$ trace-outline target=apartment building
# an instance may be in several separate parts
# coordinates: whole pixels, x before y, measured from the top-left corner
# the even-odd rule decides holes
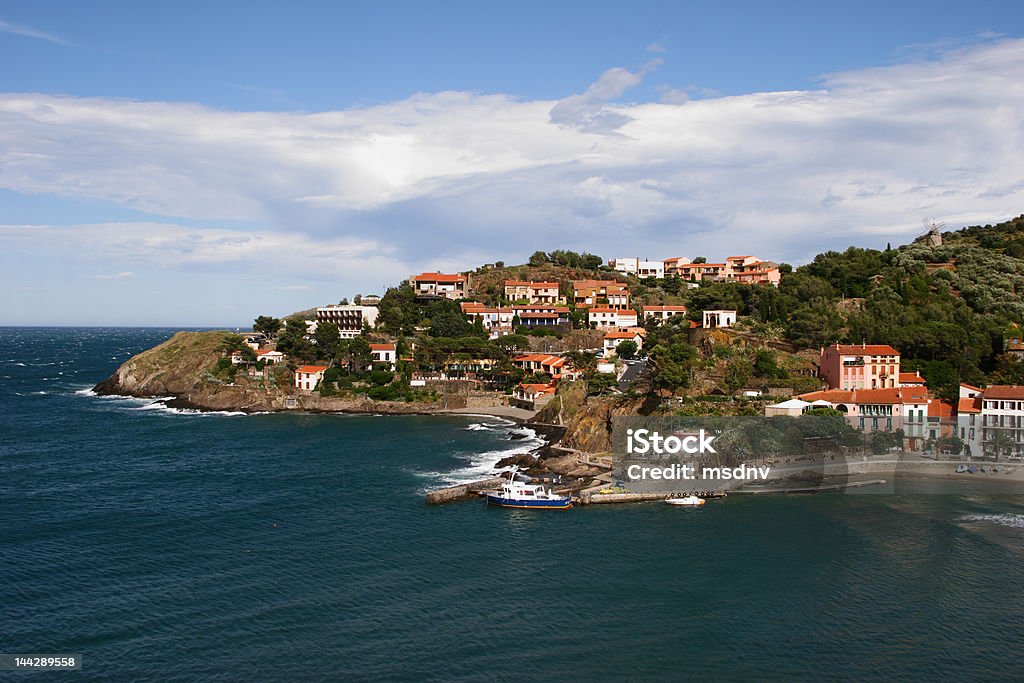
[[[327,323],[333,324],[338,327],[342,339],[350,339],[360,335],[363,330],[364,326],[375,327],[379,309],[375,306],[357,305],[334,305],[316,308],[316,324]]]
[[[539,282],[527,281],[505,280],[504,286],[505,297],[512,301],[526,301],[531,304],[547,304],[551,305],[564,304],[564,300],[560,295],[560,283],[552,281]]]
[[[837,344],[820,349],[820,377],[828,384],[829,388],[846,390],[895,388],[900,386],[900,353],[890,345],[844,345]]]
[[[588,323],[598,329],[615,329],[632,327],[636,327],[638,324],[636,312],[630,309],[623,309],[600,306],[589,308],[587,313],[588,317]]]
[[[617,281],[597,280],[572,281],[574,302],[577,307],[586,307],[602,305],[614,308],[629,308],[629,287]]]
[[[469,276],[460,274],[447,274],[435,272],[412,275],[408,281],[418,298],[443,298],[454,300],[466,298],[469,286]]]
[[[664,321],[669,319],[677,315],[681,315],[685,316],[687,313],[687,308],[683,305],[654,305],[642,307],[644,320],[657,319]]]
[[[972,458],[980,457],[1002,461],[1024,461],[1024,386],[1006,385],[994,385],[984,389],[962,384],[960,388],[957,416],[958,436],[967,444],[967,451]]]

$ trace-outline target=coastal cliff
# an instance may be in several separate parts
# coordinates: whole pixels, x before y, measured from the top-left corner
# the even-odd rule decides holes
[[[172,407],[217,411],[259,412],[293,410],[316,412],[334,412],[412,414],[478,410],[484,411],[487,407],[480,401],[471,402],[465,393],[442,393],[431,403],[386,401],[377,401],[362,397],[325,397],[297,392],[292,388],[291,371],[283,366],[269,366],[264,377],[254,378],[239,373],[233,381],[227,381],[212,372],[218,361],[224,356],[221,346],[227,331],[183,332],[176,333],[168,340],[127,360],[112,375],[95,386],[96,394],[141,397],[174,397],[167,404]]]

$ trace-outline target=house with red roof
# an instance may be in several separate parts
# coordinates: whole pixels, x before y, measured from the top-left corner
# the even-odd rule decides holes
[[[572,282],[574,302],[577,307],[604,306],[614,308],[629,308],[629,290],[627,285],[613,280],[580,280]]]
[[[677,315],[681,315],[685,316],[688,308],[684,305],[651,305],[642,307],[643,315],[645,321],[652,319],[658,319],[664,321],[669,319]]]
[[[819,366],[821,378],[827,383],[829,388],[846,390],[867,389],[895,388],[900,385],[900,352],[888,345],[879,344],[869,345],[864,343],[844,345],[837,344],[821,349]]]
[[[957,434],[967,445],[971,457],[1003,461],[1024,461],[1024,386],[1010,385],[993,385],[983,389],[969,385],[960,384],[957,417]]]
[[[464,299],[468,295],[469,279],[468,275],[458,274],[446,274],[438,272],[427,272],[411,276],[408,281],[418,298],[446,298],[452,300]]]
[[[294,384],[295,388],[302,392],[311,393],[323,378],[323,374],[328,368],[328,366],[314,365],[304,365],[297,368],[294,374]]]
[[[512,364],[527,372],[547,373],[555,382],[562,379],[570,379],[576,377],[576,371],[566,357],[540,353],[528,353],[519,355],[511,359]]]
[[[623,309],[606,306],[596,306],[588,309],[588,322],[597,329],[623,329],[637,326],[638,322],[636,312],[631,309]]]
[[[541,304],[556,305],[565,303],[559,292],[560,288],[560,283],[556,281],[546,281],[540,282],[528,281],[506,280],[504,284],[505,297],[512,301],[526,301],[531,304]]]
[[[881,431],[892,432],[902,428],[906,438],[906,447],[912,450],[921,450],[927,440],[942,436],[938,417],[943,413],[943,409],[930,405],[939,400],[931,397],[925,387],[892,387],[881,389],[831,389],[801,394],[798,398],[806,402],[824,401],[844,415],[850,425],[866,432]],[[952,406],[946,412],[947,422],[951,424]]]
[[[370,343],[370,349],[374,364],[379,363],[387,365],[392,372],[396,369],[397,349],[396,344],[392,343]]]
[[[530,410],[538,410],[549,402],[554,397],[556,390],[555,384],[544,384],[530,383],[526,384],[520,383],[513,390],[511,403]]]
[[[638,350],[643,347],[645,331],[641,328],[635,328],[631,330],[615,331],[608,332],[603,339],[603,353],[605,358],[609,358],[617,354],[617,348],[622,342],[631,341],[635,343]]]

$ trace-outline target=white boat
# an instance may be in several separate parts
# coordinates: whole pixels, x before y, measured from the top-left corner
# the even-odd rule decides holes
[[[514,467],[510,470],[508,479],[504,482],[500,492],[487,493],[486,498],[489,505],[512,508],[551,509],[570,509],[573,505],[571,497],[558,495],[541,485],[531,484],[517,480],[516,473],[519,469]]]
[[[694,507],[698,507],[705,504],[705,500],[695,495],[691,495],[681,498],[670,498],[665,500],[666,504],[677,506]]]

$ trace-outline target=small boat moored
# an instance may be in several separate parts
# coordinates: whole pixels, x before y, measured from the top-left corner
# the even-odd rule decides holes
[[[664,501],[668,504],[676,506],[695,507],[703,506],[705,504],[705,500],[695,495],[691,495],[681,498],[669,498]]]
[[[486,494],[488,505],[511,508],[548,509],[570,509],[573,505],[571,497],[558,495],[539,484],[531,484],[517,480],[516,473],[519,468],[513,467],[509,472],[509,477],[503,484],[500,491]]]

